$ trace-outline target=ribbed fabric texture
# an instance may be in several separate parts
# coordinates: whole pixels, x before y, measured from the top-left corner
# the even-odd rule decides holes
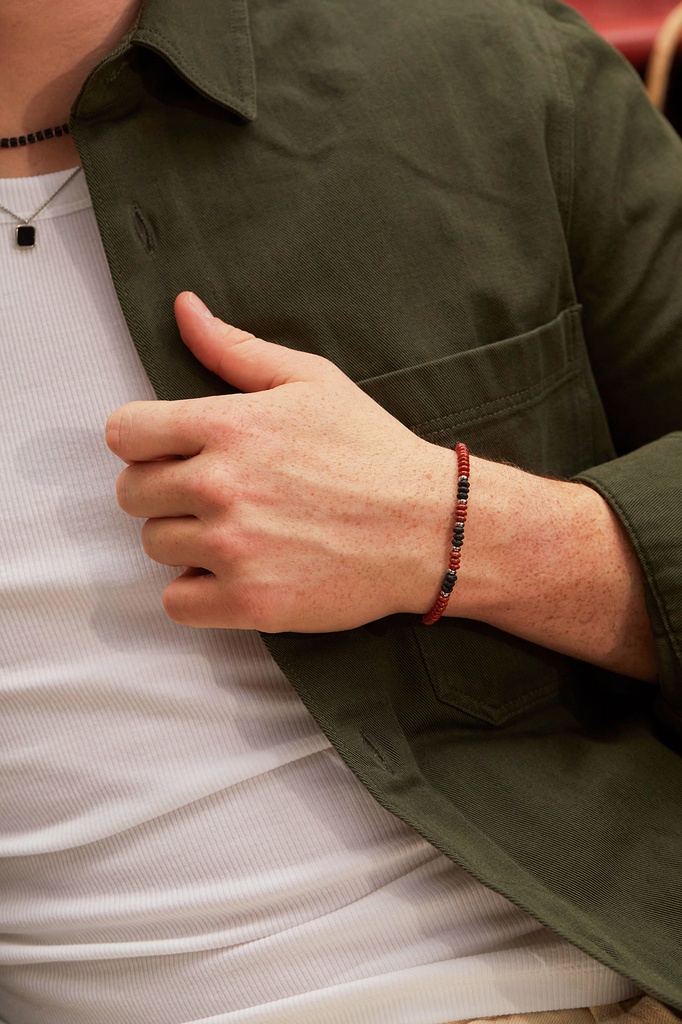
[[[459,1018],[615,1002],[635,993],[633,986],[558,938],[454,865],[376,803],[336,755],[254,633],[187,630],[166,619],[159,596],[175,570],[152,563],[140,550],[139,525],[116,507],[114,487],[121,465],[104,444],[105,417],[125,400],[153,398],[116,301],[83,177],[79,175],[38,218],[35,251],[15,250],[11,217],[0,212],[0,311],[2,315],[0,609],[2,711],[0,845],[0,1015],[13,1024],[285,1024],[437,1024]],[[0,182],[0,202],[19,213],[31,214],[70,171],[37,178]]]

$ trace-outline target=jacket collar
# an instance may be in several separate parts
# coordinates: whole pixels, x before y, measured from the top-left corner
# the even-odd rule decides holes
[[[145,0],[129,42],[149,48],[164,57],[184,79],[206,97],[250,120],[256,117],[256,93],[253,54],[248,21],[247,0],[161,0]]]

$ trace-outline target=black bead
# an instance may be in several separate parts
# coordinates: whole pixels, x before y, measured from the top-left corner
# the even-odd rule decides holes
[[[455,585],[454,581],[448,581],[444,582],[441,588],[441,592],[448,597],[452,592]]]
[[[67,123],[58,126],[16,137],[4,137],[0,138],[0,149],[21,147],[55,137],[60,137],[69,133],[69,128]]]

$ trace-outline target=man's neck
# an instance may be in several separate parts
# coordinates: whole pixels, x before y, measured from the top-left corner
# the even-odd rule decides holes
[[[133,26],[142,0],[34,0],[0,0],[0,38],[2,42],[2,60],[0,64],[0,136],[24,135],[67,122],[72,105],[87,75],[97,63],[107,55]],[[0,150],[0,177],[18,177],[55,171],[79,165],[79,157],[72,138],[65,136],[21,147]]]

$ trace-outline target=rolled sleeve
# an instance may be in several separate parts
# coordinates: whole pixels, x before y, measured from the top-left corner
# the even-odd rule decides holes
[[[660,696],[657,706],[660,723],[668,737],[682,740],[682,432],[675,432],[619,458],[579,474],[575,479],[596,489],[612,507],[630,538],[643,570],[647,608],[656,641],[660,666]]]

